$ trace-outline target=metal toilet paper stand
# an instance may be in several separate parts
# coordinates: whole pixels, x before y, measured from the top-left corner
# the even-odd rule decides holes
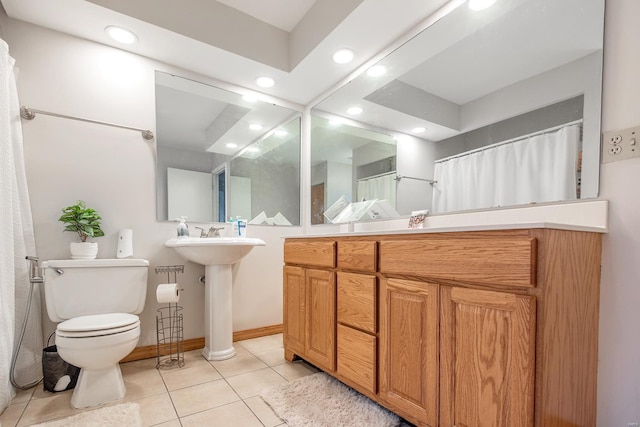
[[[156,321],[157,335],[157,358],[156,368],[171,368],[184,366],[183,333],[183,315],[181,312],[183,308],[176,303],[170,303],[165,307],[157,309]],[[170,266],[158,266],[154,269],[156,274],[167,273],[167,283],[177,283],[177,273],[184,273],[184,265],[174,265]]]

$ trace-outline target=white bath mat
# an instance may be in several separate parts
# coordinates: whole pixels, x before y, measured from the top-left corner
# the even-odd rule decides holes
[[[364,396],[326,374],[321,372],[301,378],[292,382],[274,387],[262,393],[261,397],[289,427],[346,427],[350,426],[367,427],[393,427],[401,425],[401,418]]]
[[[32,427],[134,427],[141,427],[140,408],[137,403],[124,403],[119,405],[109,406],[76,414],[72,416],[33,425]]]

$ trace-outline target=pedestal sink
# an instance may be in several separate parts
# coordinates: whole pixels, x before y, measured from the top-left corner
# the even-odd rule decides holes
[[[209,360],[224,360],[234,356],[232,318],[232,265],[240,260],[252,250],[254,246],[264,246],[265,242],[259,238],[227,237],[197,238],[192,237],[170,238],[164,245],[175,249],[182,257],[205,266],[205,346],[203,350],[203,356]]]

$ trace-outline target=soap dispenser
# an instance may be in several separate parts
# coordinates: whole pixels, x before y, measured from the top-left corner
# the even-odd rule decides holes
[[[177,236],[180,237],[188,237],[189,235],[189,231],[187,223],[186,225],[186,221],[187,217],[183,216],[176,219],[179,223],[177,229]]]

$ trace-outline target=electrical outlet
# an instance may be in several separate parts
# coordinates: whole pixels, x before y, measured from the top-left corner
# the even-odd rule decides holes
[[[622,140],[622,136],[620,135],[615,135],[608,138],[609,145],[610,144],[619,144]]]
[[[640,139],[640,126],[619,130],[611,131],[603,133],[602,156],[602,162],[604,163],[621,160],[624,160],[636,157],[640,157],[640,146],[638,142]]]
[[[622,151],[622,147],[619,145],[614,145],[608,149],[608,153],[613,156],[616,155],[620,154]]]
[[[632,423],[628,423],[627,427],[640,427],[639,424],[640,423],[634,422],[630,422]]]

